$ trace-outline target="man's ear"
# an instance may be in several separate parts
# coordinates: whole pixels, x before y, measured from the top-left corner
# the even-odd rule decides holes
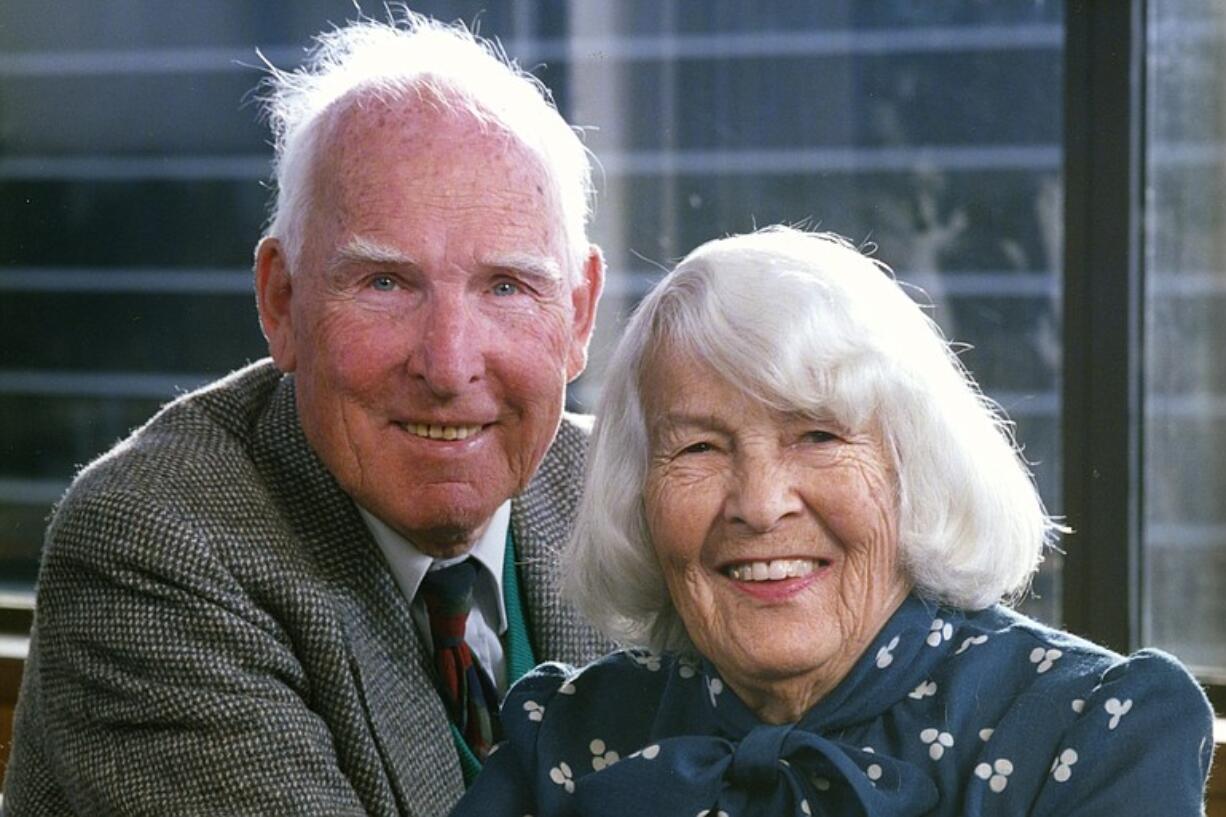
[[[603,291],[605,275],[605,264],[599,247],[593,244],[589,246],[589,252],[583,267],[581,280],[572,290],[571,294],[574,314],[571,341],[567,364],[567,381],[573,381],[586,369],[588,345],[594,329],[597,307]]]
[[[258,312],[262,331],[268,343],[269,351],[278,368],[283,372],[292,372],[296,367],[296,360],[292,318],[292,297],[293,283],[284,247],[278,239],[266,236],[257,245],[254,270]]]

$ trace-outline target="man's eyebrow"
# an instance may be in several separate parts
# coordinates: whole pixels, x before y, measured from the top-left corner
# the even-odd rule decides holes
[[[346,263],[368,263],[415,267],[419,266],[414,258],[400,250],[364,236],[355,236],[338,250],[333,260],[333,267]],[[547,256],[511,252],[490,256],[482,260],[483,266],[512,270],[547,280],[562,281],[563,275],[557,261]]]
[[[372,239],[362,236],[355,236],[338,250],[333,260],[333,267],[348,263],[367,263],[417,267],[416,260],[401,251]]]
[[[543,279],[561,281],[564,277],[561,268],[555,260],[547,256],[542,256],[515,252],[489,256],[481,260],[484,266],[512,270]]]

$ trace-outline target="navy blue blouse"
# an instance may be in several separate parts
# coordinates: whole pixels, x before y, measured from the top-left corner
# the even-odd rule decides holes
[[[796,725],[764,725],[723,682],[713,666],[696,658],[620,651],[577,671],[560,664],[544,664],[513,686],[501,710],[506,739],[452,815],[490,817],[636,814],[675,817],[749,817],[753,815],[946,815],[956,817],[987,815],[1170,815],[1199,815],[1212,751],[1212,714],[1201,688],[1172,657],[1150,649],[1125,658],[998,606],[970,614],[937,607],[912,596],[901,606],[846,678]]]

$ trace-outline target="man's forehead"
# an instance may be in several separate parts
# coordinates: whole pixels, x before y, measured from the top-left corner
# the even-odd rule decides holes
[[[330,120],[326,129],[329,152],[356,152],[359,156],[369,150],[372,138],[378,137],[382,144],[398,144],[419,151],[432,144],[450,145],[459,140],[466,142],[480,141],[506,150],[534,152],[524,134],[515,133],[494,115],[482,110],[457,93],[425,87],[406,89],[400,92],[382,93],[359,89],[336,101],[326,113]]]
[[[549,161],[530,143],[489,118],[477,116],[460,102],[454,107],[429,98],[419,100],[411,90],[405,98],[361,97],[339,102],[315,154],[315,175],[340,193],[383,188],[391,176],[408,176],[414,189],[426,189],[425,181],[430,180],[429,191],[448,194],[447,185],[469,188],[484,183],[494,193],[502,183],[506,196],[539,195],[545,199],[518,205],[533,212],[560,199],[559,181]]]
[[[328,129],[326,140],[319,145],[314,179],[316,202],[327,201],[327,208],[313,208],[327,234],[325,252],[334,265],[347,260],[413,266],[429,272],[430,260],[440,264],[445,246],[453,253],[450,260],[468,266],[509,268],[543,279],[567,279],[566,231],[560,190],[547,162],[498,126],[460,110],[447,110],[434,100],[365,98],[336,113],[345,120]]]

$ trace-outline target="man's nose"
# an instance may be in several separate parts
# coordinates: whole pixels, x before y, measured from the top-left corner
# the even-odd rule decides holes
[[[772,530],[787,519],[803,512],[803,504],[791,470],[772,456],[742,456],[731,476],[732,482],[725,508],[725,520],[754,532],[766,532]]]
[[[462,295],[440,293],[429,301],[422,317],[423,323],[417,346],[410,354],[409,365],[411,374],[421,379],[436,396],[445,397],[455,396],[484,377],[484,354],[479,316],[473,313]]]

